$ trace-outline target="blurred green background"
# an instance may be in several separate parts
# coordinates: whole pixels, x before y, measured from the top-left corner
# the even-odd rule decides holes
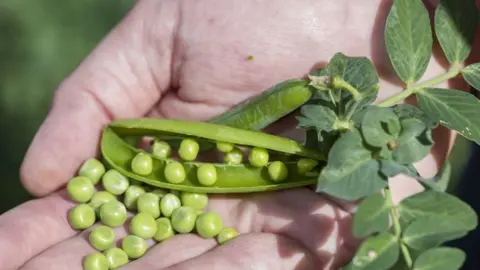
[[[0,140],[0,172],[2,184],[0,191],[0,214],[30,198],[19,183],[19,168],[25,153],[35,133],[48,111],[53,91],[65,77],[69,75],[82,60],[128,11],[134,2],[133,0],[93,0],[71,1],[41,0],[32,1],[22,0],[0,0],[0,123],[1,127]],[[459,139],[451,158],[453,169],[453,179],[457,180],[468,157],[468,146],[465,140]]]
[[[0,0],[0,158],[0,172],[2,184],[0,188],[0,214],[29,198],[19,181],[19,167],[26,151],[35,133],[48,111],[54,90],[65,77],[69,75],[82,60],[115,25],[121,20],[131,7],[135,0],[90,0],[74,1],[40,0],[33,1],[23,0]]]

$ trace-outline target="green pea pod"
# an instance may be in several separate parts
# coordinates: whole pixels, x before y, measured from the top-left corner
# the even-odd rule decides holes
[[[308,101],[312,95],[311,91],[306,80],[292,79],[277,84],[260,94],[250,99],[245,100],[226,112],[213,118],[208,121],[210,123],[224,125],[257,131],[266,127],[295,110]]]
[[[269,191],[310,185],[316,183],[317,175],[313,174],[302,174],[297,172],[297,163],[293,161],[285,163],[289,173],[287,178],[280,183],[272,181],[269,176],[268,167],[256,167],[245,164],[214,164],[217,174],[217,180],[212,186],[202,186],[197,179],[197,167],[207,163],[197,162],[185,162],[181,163],[185,171],[186,179],[179,184],[174,184],[166,180],[164,174],[165,167],[171,160],[163,160],[152,156],[153,162],[153,169],[151,175],[141,176],[133,173],[130,165],[131,161],[138,153],[142,151],[126,143],[120,136],[132,135],[155,136],[181,134],[191,137],[195,137],[207,140],[228,142],[251,147],[260,147],[274,151],[320,160],[324,160],[320,153],[305,148],[296,141],[268,134],[207,123],[162,119],[144,118],[113,121],[108,127],[104,129],[101,144],[101,149],[104,159],[109,165],[128,177],[160,188],[192,192],[217,193],[237,193]]]

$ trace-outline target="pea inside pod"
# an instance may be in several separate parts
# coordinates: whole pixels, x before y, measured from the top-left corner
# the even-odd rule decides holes
[[[234,193],[267,191],[304,186],[316,183],[316,174],[300,174],[295,160],[284,163],[289,175],[281,181],[271,178],[267,168],[270,161],[264,162],[270,158],[264,156],[265,151],[259,150],[263,154],[259,161],[252,161],[256,165],[246,164],[233,164],[180,161],[159,159],[153,156],[152,173],[147,177],[133,173],[128,165],[139,150],[125,143],[120,136],[135,135],[156,136],[160,137],[164,134],[174,134],[178,136],[180,132],[185,132],[184,136],[196,136],[208,140],[214,140],[223,142],[228,141],[236,145],[245,145],[279,153],[283,153],[305,158],[320,159],[322,155],[310,149],[304,148],[300,143],[277,136],[228,127],[196,122],[191,122],[164,119],[139,119],[135,120],[122,120],[112,123],[110,127],[104,129],[101,146],[104,157],[108,164],[128,177],[148,184],[152,186],[173,190],[208,193]],[[215,168],[214,173],[207,177],[203,177],[210,174],[201,173],[203,168]],[[190,127],[190,122],[195,125]]]

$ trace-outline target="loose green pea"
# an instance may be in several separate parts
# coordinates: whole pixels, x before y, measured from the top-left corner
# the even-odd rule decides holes
[[[123,201],[127,209],[132,210],[132,211],[137,210],[137,203],[138,197],[146,192],[144,188],[142,186],[138,185],[130,185],[127,189],[124,194],[124,199]]]
[[[151,173],[153,169],[153,161],[151,157],[148,154],[140,152],[132,159],[131,164],[131,168],[134,173],[140,175],[145,176],[151,174]]]
[[[249,154],[249,161],[252,166],[257,167],[262,167],[268,164],[269,158],[269,154],[267,150],[263,148],[255,147],[253,148],[252,148]]]
[[[79,177],[80,176],[84,176],[90,179],[94,185],[98,183],[102,176],[105,172],[105,166],[98,160],[94,158],[92,158],[85,161],[80,168],[78,172]]]
[[[117,200],[115,196],[110,193],[106,191],[100,191],[96,193],[95,193],[88,204],[94,209],[97,216],[99,215],[99,212],[101,205],[108,202],[115,201]]]
[[[216,183],[217,179],[217,172],[215,166],[211,164],[203,164],[198,167],[197,172],[197,178],[200,184],[206,186],[210,186]]]
[[[139,213],[133,217],[130,223],[130,227],[129,229],[132,234],[142,238],[147,239],[152,238],[155,234],[157,230],[157,226],[156,221],[150,214],[144,213]]]
[[[160,209],[159,200],[158,196],[152,193],[143,193],[138,197],[137,202],[137,208],[139,213],[145,213],[150,215],[155,219],[159,217],[160,215]]]
[[[112,247],[114,245],[115,239],[115,233],[112,228],[108,227],[109,226],[100,225],[92,230],[89,235],[89,241],[92,246],[96,249],[102,251]]]
[[[152,154],[157,157],[161,159],[166,159],[170,157],[172,152],[171,147],[167,142],[163,141],[155,141],[152,146]]]
[[[171,216],[171,222],[174,230],[179,233],[188,233],[192,232],[195,227],[195,223],[197,216],[196,210],[194,208],[186,206],[182,206],[174,210]]]
[[[217,236],[216,238],[218,243],[221,244],[223,244],[237,237],[238,236],[238,232],[233,228],[231,227],[224,227]]]
[[[288,177],[288,170],[286,166],[283,162],[279,161],[273,161],[268,167],[268,172],[270,176],[271,180],[273,180],[275,182],[280,182],[284,180]]]
[[[68,214],[69,222],[72,228],[78,230],[86,229],[90,227],[94,224],[96,220],[95,216],[95,212],[89,205],[85,204],[79,204],[71,208]]]
[[[199,146],[198,142],[192,139],[188,138],[185,139],[184,138],[180,144],[178,151],[179,156],[184,160],[188,161],[192,161],[195,160],[198,154],[199,150]]]
[[[129,185],[129,180],[123,175],[115,169],[111,169],[105,173],[102,178],[102,183],[105,190],[113,194],[114,195],[120,195],[124,193],[128,187]]]
[[[157,242],[163,241],[170,238],[170,237],[174,236],[175,233],[171,222],[169,218],[163,217],[160,218],[156,220],[157,230],[154,236],[153,237]]]
[[[136,259],[142,256],[146,253],[147,249],[147,245],[146,240],[134,235],[127,235],[122,241],[122,248],[131,260],[132,259]]]
[[[82,176],[78,176],[73,178],[68,182],[67,187],[67,193],[69,197],[69,198],[78,203],[84,203],[89,201],[92,197],[95,191],[92,182],[88,177]]]
[[[83,263],[83,269],[86,270],[108,270],[109,268],[109,264],[107,259],[105,255],[102,254],[97,252],[93,252],[86,256]]]
[[[178,184],[184,181],[186,177],[186,173],[184,168],[182,164],[181,163],[176,161],[172,161],[172,162],[167,163],[165,167],[164,174],[167,181],[174,184]]]
[[[155,194],[158,198],[159,200],[165,196],[168,192],[166,190],[162,189],[155,189],[151,191],[150,192],[150,193]]]
[[[224,162],[228,164],[234,165],[235,164],[241,164],[243,160],[244,154],[241,149],[240,149],[236,147],[232,150],[224,154]]]
[[[311,159],[305,158],[301,158],[297,163],[297,170],[299,174],[303,175],[308,172],[309,172],[315,167],[318,165],[318,161]]]
[[[214,237],[219,234],[223,227],[223,221],[221,217],[217,214],[213,212],[204,212],[204,213],[198,216],[196,221],[196,225],[195,227],[198,234],[204,238],[210,238]]]
[[[104,253],[104,254],[107,259],[110,269],[113,269],[118,268],[127,264],[128,264],[129,260],[127,253],[123,250],[117,247],[112,247],[114,248],[107,249]]]
[[[127,218],[127,210],[126,208],[121,202],[117,201],[113,201],[103,204],[100,208],[100,214],[99,212],[101,222],[105,225],[112,227],[116,227],[120,226],[124,224]]]
[[[217,149],[222,152],[226,153],[232,151],[234,148],[234,144],[226,142],[217,142],[216,145]]]
[[[170,193],[168,194],[167,194],[161,199],[160,204],[160,208],[162,215],[166,217],[170,217],[175,209],[179,208],[181,206],[181,202],[179,198],[175,195],[171,193]]]
[[[180,196],[181,202],[183,206],[188,206],[198,210],[204,209],[207,206],[208,202],[208,196],[204,193],[203,193],[182,192]]]

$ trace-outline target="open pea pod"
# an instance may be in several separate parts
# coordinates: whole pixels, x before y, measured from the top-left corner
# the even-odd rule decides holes
[[[169,159],[160,159],[152,155],[153,169],[149,175],[143,176],[135,174],[131,168],[131,161],[139,153],[144,151],[126,143],[121,137],[134,135],[145,136],[183,136],[191,138],[197,138],[214,142],[215,141],[229,142],[238,145],[263,148],[280,153],[313,159],[320,161],[325,159],[320,153],[304,147],[299,143],[289,139],[268,134],[208,123],[164,119],[142,118],[138,119],[117,120],[110,123],[109,127],[104,129],[101,144],[101,150],[105,161],[112,167],[128,177],[157,187],[175,190],[194,192],[215,193],[239,193],[268,191],[305,186],[314,184],[317,178],[315,174],[302,174],[297,171],[297,163],[293,161],[284,163],[288,170],[288,178],[280,182],[275,182],[270,179],[267,166],[261,167],[255,167],[248,164],[238,164],[234,165],[221,163],[213,163],[217,173],[217,181],[212,186],[202,186],[198,181],[196,172],[198,167],[206,163],[198,162],[182,162],[186,175],[185,180],[179,184],[174,184],[167,181],[164,175],[164,170],[167,163],[173,161]]]

